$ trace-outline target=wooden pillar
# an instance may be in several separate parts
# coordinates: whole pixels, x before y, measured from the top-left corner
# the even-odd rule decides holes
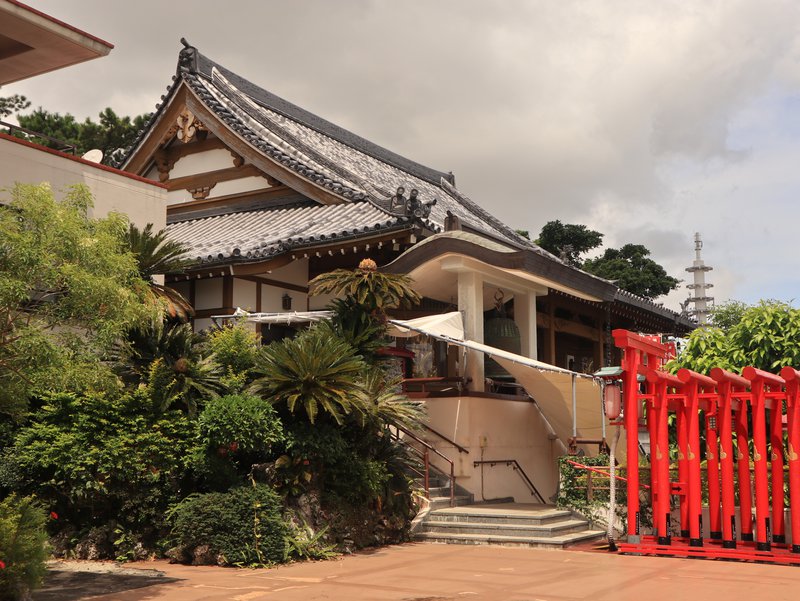
[[[465,338],[482,343],[484,334],[483,327],[483,284],[481,276],[473,271],[458,271],[458,308],[462,315],[464,326]],[[477,351],[468,350],[466,364],[462,369],[462,375],[471,378],[470,390],[484,392],[484,365],[483,354]]]
[[[523,294],[521,293],[515,293],[514,298],[514,319],[520,331],[521,339],[521,354],[530,358],[537,359],[537,338],[536,297],[534,293]]]

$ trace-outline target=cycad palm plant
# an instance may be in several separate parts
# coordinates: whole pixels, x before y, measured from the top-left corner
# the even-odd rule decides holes
[[[140,277],[148,283],[151,296],[154,300],[165,302],[167,312],[170,317],[186,321],[195,313],[189,301],[176,290],[155,281],[155,275],[182,273],[194,262],[186,257],[187,248],[182,244],[167,239],[165,229],[153,234],[153,224],[148,224],[141,230],[134,225],[130,223],[127,238],[127,242],[130,250],[136,258]]]
[[[338,269],[319,275],[309,283],[313,295],[324,294],[344,295],[351,298],[368,312],[384,316],[387,310],[414,305],[420,301],[420,296],[413,288],[413,280],[406,275],[378,272],[376,263],[370,259],[363,259],[356,270]]]
[[[344,415],[354,412],[363,413],[366,409],[364,391],[360,381],[366,366],[361,357],[354,352],[353,348],[333,332],[329,324],[323,322],[313,326],[296,337],[273,343],[262,349],[255,370],[257,378],[250,387],[250,391],[261,396],[273,404],[285,403],[290,413],[302,409],[313,424],[320,410],[327,413],[339,424],[343,423]]]

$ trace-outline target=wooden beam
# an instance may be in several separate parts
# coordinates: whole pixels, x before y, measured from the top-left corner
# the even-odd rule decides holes
[[[232,276],[226,275],[223,279],[223,284],[222,299],[223,307],[233,309],[233,293],[234,279]]]
[[[263,201],[267,203],[274,197],[285,197],[294,191],[285,186],[276,186],[278,187],[265,188],[199,200],[194,200],[171,205],[167,206],[167,212],[168,216],[179,216],[185,213],[219,208],[220,206],[233,207],[255,200]],[[297,193],[298,200],[305,198]]]
[[[223,141],[215,137],[186,144],[182,143],[174,143],[169,147],[158,152],[165,154],[166,161],[175,162],[182,158],[190,155],[217,149],[223,149],[227,148]]]
[[[202,173],[166,180],[164,183],[168,191],[196,189],[214,185],[221,182],[239,179],[247,177],[264,175],[254,165],[244,165],[240,167],[233,167]]]
[[[126,166],[126,171],[143,176],[153,162],[155,154],[161,145],[162,139],[174,124],[184,109],[187,95],[186,83],[182,83],[172,98],[169,105],[165,107],[149,134],[140,147],[132,157]]]
[[[556,325],[552,332],[566,333],[597,342],[600,338],[600,334],[598,329],[579,323],[570,320],[551,317],[550,315],[544,315],[537,312],[537,326],[549,329],[552,322]]]

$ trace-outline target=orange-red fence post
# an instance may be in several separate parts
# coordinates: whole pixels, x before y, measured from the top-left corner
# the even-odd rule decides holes
[[[703,546],[702,505],[702,475],[700,453],[700,419],[699,415],[700,403],[700,387],[713,391],[716,387],[716,382],[708,377],[684,368],[678,371],[678,379],[685,383],[686,400],[684,414],[687,424],[687,444],[685,452],[687,464],[688,484],[688,523],[690,546],[698,547]]]
[[[706,457],[708,492],[709,522],[709,537],[713,540],[722,540],[721,515],[721,494],[718,427],[719,423],[718,400],[716,394],[701,400],[701,408],[704,412],[706,424]]]
[[[736,411],[737,459],[738,484],[741,527],[740,540],[750,542],[754,541],[752,512],[753,504],[753,494],[751,481],[749,440],[748,407],[753,395],[749,393],[741,396],[737,399],[738,407],[734,407]],[[748,380],[748,388],[750,383]]]
[[[734,403],[733,396],[734,387],[739,390],[743,390],[749,386],[750,382],[738,375],[720,368],[713,368],[710,373],[711,377],[717,382],[718,398],[717,406],[719,441],[719,457],[721,477],[721,495],[722,511],[721,520],[723,548],[736,549],[736,534],[735,515],[736,511],[733,451],[733,442],[732,411]],[[747,482],[749,486],[749,464],[747,470]]]
[[[751,381],[751,403],[752,411],[753,433],[756,505],[756,548],[760,551],[771,551],[771,526],[769,496],[766,418],[767,407],[766,398],[766,386],[771,385],[783,386],[784,382],[780,377],[765,371],[748,366],[743,371],[743,376]]]
[[[789,472],[789,483],[791,522],[791,549],[793,553],[800,553],[800,371],[790,367],[783,367],[779,375],[786,381],[787,423],[788,433],[787,457]]]
[[[784,478],[783,441],[783,413],[782,409],[785,395],[781,390],[782,386],[772,385],[766,402],[770,410],[770,452],[771,474],[772,522],[772,543],[786,543],[785,528]]]
[[[666,372],[650,369],[647,374],[647,380],[654,386],[654,407],[656,419],[655,438],[651,440],[651,456],[654,461],[652,469],[658,470],[657,489],[652,489],[654,522],[658,543],[664,545],[671,545],[670,519],[671,511],[671,492],[669,466],[670,462],[669,451],[669,438],[668,421],[669,409],[668,388],[682,389],[685,384],[675,376]]]
[[[626,431],[627,451],[628,483],[627,539],[628,543],[641,543],[641,527],[639,493],[640,476],[638,463],[639,457],[639,413],[641,398],[638,382],[638,374],[644,371],[643,358],[647,355],[649,367],[653,368],[665,358],[668,350],[667,346],[622,329],[612,330],[612,334],[616,346],[623,350],[622,365],[623,375],[624,426]]]

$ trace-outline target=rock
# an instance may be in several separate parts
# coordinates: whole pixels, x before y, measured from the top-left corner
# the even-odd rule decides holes
[[[191,557],[187,550],[184,546],[176,546],[166,551],[165,555],[170,561],[170,563],[190,563]]]
[[[218,557],[217,554],[213,553],[209,545],[198,545],[192,552],[192,565],[217,565],[218,561]]]

